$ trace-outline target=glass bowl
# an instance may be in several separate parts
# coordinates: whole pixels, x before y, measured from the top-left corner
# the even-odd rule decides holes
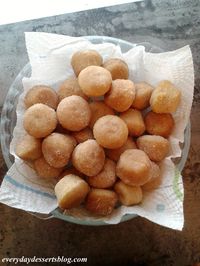
[[[1,146],[4,159],[8,168],[10,168],[14,161],[14,157],[10,154],[9,149],[12,138],[13,130],[16,124],[16,108],[18,101],[18,96],[23,92],[22,77],[30,77],[31,73],[31,67],[28,62],[20,72],[10,87],[5,100],[2,111],[1,118]],[[135,44],[120,39],[104,36],[85,36],[85,38],[95,44],[104,43],[112,43],[120,47],[123,53],[138,45],[142,45],[145,47],[145,51],[155,53],[163,52],[163,50],[146,42]],[[63,213],[58,207],[49,215],[42,215],[31,213],[42,219],[56,218],[64,220],[70,222],[78,224],[89,225],[109,225],[101,220],[102,218],[97,219],[89,218],[85,219],[71,216]],[[182,146],[182,155],[176,164],[177,169],[181,172],[183,170],[188,154],[190,143],[190,122],[185,130],[184,143]],[[122,217],[121,222],[126,221],[131,219],[137,216],[136,214],[127,214]]]

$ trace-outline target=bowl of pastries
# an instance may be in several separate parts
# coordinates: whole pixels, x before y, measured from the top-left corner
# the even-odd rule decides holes
[[[160,164],[168,155],[170,148],[170,143],[168,139],[174,128],[175,122],[172,114],[178,109],[181,98],[181,91],[168,80],[162,80],[155,87],[143,81],[136,83],[129,78],[129,65],[121,59],[114,57],[104,61],[102,55],[97,50],[82,50],[74,53],[71,58],[71,67],[74,72],[73,76],[68,78],[61,83],[57,91],[51,87],[44,84],[39,84],[30,88],[23,99],[26,107],[23,118],[23,126],[27,134],[18,143],[15,148],[16,155],[21,159],[30,163],[40,178],[55,180],[55,194],[59,207],[51,213],[51,217],[56,217],[68,221],[81,224],[98,225],[106,224],[103,220],[121,205],[129,207],[142,203],[144,191],[150,191],[159,187],[162,181]],[[8,167],[12,164],[13,159],[9,153],[9,146],[16,121],[15,111],[18,97],[23,90],[20,82],[22,77],[30,75],[30,65],[27,65],[18,76],[8,94],[2,114],[2,148],[4,157]],[[94,43],[110,42],[120,46],[123,51],[127,51],[136,45],[121,40],[107,37],[89,36],[89,40]],[[185,132],[186,142],[183,146],[183,152],[177,166],[182,171],[188,152],[190,131],[188,126]],[[73,215],[73,209],[79,207],[94,218],[84,218]],[[144,43],[147,51],[160,52],[160,49]],[[128,214],[123,216],[122,221],[128,220],[136,216],[135,214]]]

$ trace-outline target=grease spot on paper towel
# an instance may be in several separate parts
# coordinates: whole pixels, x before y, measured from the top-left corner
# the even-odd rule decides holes
[[[163,212],[165,209],[165,205],[163,204],[157,204],[156,206],[156,210],[159,212]]]

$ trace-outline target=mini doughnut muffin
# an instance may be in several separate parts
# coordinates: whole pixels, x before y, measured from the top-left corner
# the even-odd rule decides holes
[[[111,88],[109,91],[105,96],[104,100],[106,104],[118,112],[123,112],[127,110],[132,104],[135,97],[135,88],[134,83],[130,80],[121,79],[117,79],[112,82],[112,84]]]
[[[108,149],[106,150],[106,154],[110,159],[115,161],[117,162],[119,160],[120,156],[125,150],[130,149],[135,149],[137,148],[135,143],[131,137],[128,137],[127,140],[124,145],[117,149]]]
[[[64,176],[62,179],[61,178],[55,186],[55,194],[57,198],[59,207],[62,209],[68,209],[76,207],[80,205],[84,200],[90,189],[88,185],[83,179],[78,176],[72,174]]]
[[[84,94],[79,85],[78,82],[77,78],[73,77],[69,77],[71,78],[66,79],[60,86],[57,93],[60,101],[65,98],[69,96],[76,95],[80,96],[86,100],[89,98],[85,95]]]
[[[37,103],[41,103],[47,105],[55,110],[58,104],[58,96],[54,90],[50,87],[43,85],[38,85],[33,87],[26,93],[24,100],[25,106],[28,108],[33,105]]]
[[[41,140],[39,139],[37,139],[29,135],[25,135],[21,141],[17,144],[15,151],[18,157],[19,156],[21,159],[26,160],[34,160],[40,158],[42,155]]]
[[[105,154],[103,148],[95,141],[97,140],[91,140],[91,139],[77,145],[73,152],[72,157],[72,163],[75,168],[82,173],[88,176],[94,176],[98,174],[103,168],[105,160]]]
[[[130,186],[126,184],[121,181],[119,181],[115,184],[114,189],[114,191],[117,193],[120,203],[126,206],[130,206],[132,205],[139,204],[142,200],[143,196],[141,187],[139,186]]]
[[[55,168],[49,165],[44,158],[45,157],[40,157],[40,158],[34,161],[34,168],[39,176],[46,179],[55,178],[57,178],[63,170],[63,168]]]
[[[135,149],[129,149],[122,153],[119,160],[117,164],[116,171],[117,176],[126,184],[132,186],[140,186],[146,183],[150,178],[150,172],[151,164],[149,159],[145,152],[141,150]]]
[[[142,186],[142,189],[146,191],[154,190],[155,189],[159,187],[161,183],[162,179],[161,178],[161,172],[159,167],[156,163],[151,161],[151,168],[150,175],[151,177],[149,181]]]
[[[71,61],[71,64],[76,75],[77,76],[78,76],[80,72],[84,69],[89,66],[101,66],[103,62],[103,60],[101,56],[97,51],[93,50],[86,50],[84,51],[79,51],[73,54]]]
[[[66,166],[68,163],[71,155],[76,145],[76,140],[71,136],[58,133],[52,133],[52,134],[48,136],[43,140],[42,145],[42,149],[43,155],[48,164],[56,168],[60,168]]]
[[[101,101],[96,101],[98,102],[93,102],[89,103],[89,104],[91,111],[92,114],[89,126],[91,127],[89,128],[93,128],[94,125],[97,120],[101,117],[107,115],[114,115],[114,111],[108,106],[103,102]]]
[[[152,110],[153,111],[157,113],[168,113],[175,112],[177,109],[181,99],[181,93],[170,81],[164,80],[165,81],[161,81],[152,93],[150,100],[150,103]]]
[[[75,95],[64,98],[61,102],[60,102],[57,108],[57,115],[59,123],[65,128],[72,131],[79,131],[83,129],[88,126],[89,123],[91,118],[91,111],[89,107],[89,105],[86,100],[85,101],[82,97]]]
[[[153,90],[153,87],[149,85],[149,84],[145,82],[140,82],[142,83],[136,83],[135,86],[136,92],[135,99],[133,101],[132,107],[137,108],[135,109],[141,110],[146,108],[150,105],[149,101]]]
[[[167,138],[171,133],[173,129],[174,125],[174,120],[171,114],[170,113],[166,113],[160,114],[149,111],[151,112],[147,113],[144,120],[145,120],[146,130],[149,134],[154,135],[159,135]]]
[[[145,125],[141,112],[135,109],[130,108],[130,109],[120,114],[120,118],[125,122],[128,128],[129,134],[132,136],[139,136],[143,134],[145,130]]]
[[[138,148],[144,151],[149,157],[152,161],[158,162],[164,159],[167,155],[168,154],[170,145],[168,140],[161,136],[153,135],[143,135],[137,139],[137,144]]]
[[[92,176],[87,178],[87,183],[88,181],[89,185],[95,188],[108,188],[113,186],[116,181],[116,172],[115,174],[116,164],[111,160],[106,158],[104,166],[100,173],[95,176]]]
[[[44,104],[35,104],[27,109],[25,112],[24,116],[23,125],[25,130],[32,136],[36,138],[41,138],[45,137],[53,132],[57,125],[57,119],[55,110],[51,108]]]
[[[110,59],[105,62],[104,61],[103,67],[105,68],[111,73],[112,77],[113,80],[118,79],[128,79],[129,74],[129,70],[127,64],[122,60],[117,58],[114,58]]]
[[[75,168],[72,166],[66,169],[57,177],[56,176],[56,180],[58,180],[58,181],[65,176],[73,174],[72,175],[80,176],[78,177],[84,178],[84,175]]]
[[[89,139],[94,139],[92,130],[91,129],[87,127],[88,128],[84,128],[83,130],[77,132],[73,132],[72,135],[76,140],[79,143],[81,143]]]
[[[117,194],[113,191],[105,189],[98,189],[95,188],[91,189],[87,196],[86,201],[86,209],[90,211],[90,212],[98,215],[105,216],[111,214],[116,204],[118,199]]]
[[[102,67],[96,66],[88,66],[88,67],[82,70],[78,77],[78,81],[81,88],[84,94],[91,97],[92,96],[101,96],[105,94],[110,88],[111,87],[112,79],[110,72]]]
[[[124,145],[127,140],[128,134],[128,129],[124,121],[117,116],[111,115],[107,115],[98,119],[94,125],[93,129],[93,133],[95,138],[100,145],[106,148],[111,149],[115,149],[119,148]]]

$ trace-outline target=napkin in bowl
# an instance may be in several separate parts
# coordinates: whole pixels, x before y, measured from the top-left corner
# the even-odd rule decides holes
[[[5,176],[0,189],[0,202],[10,206],[28,211],[45,214],[49,214],[58,206],[54,191],[55,181],[48,182],[40,178],[32,168],[15,154],[15,147],[18,142],[26,133],[23,127],[23,115],[25,111],[24,101],[24,96],[31,87],[38,84],[43,84],[51,86],[56,90],[61,82],[73,74],[70,62],[73,53],[79,50],[90,49],[95,49],[101,54],[104,60],[115,57],[121,58],[128,64],[130,72],[129,78],[135,82],[139,82],[144,81],[154,86],[161,80],[169,80],[177,87],[181,90],[182,94],[181,102],[177,112],[173,114],[175,122],[175,127],[169,138],[171,149],[168,157],[164,159],[161,165],[162,179],[162,183],[159,188],[153,191],[144,193],[144,198],[141,204],[129,207],[122,206],[118,208],[109,216],[101,219],[106,223],[111,224],[119,223],[122,217],[126,214],[137,214],[161,225],[175,229],[181,230],[184,224],[183,207],[183,187],[181,174],[178,171],[176,165],[170,160],[181,156],[182,151],[179,144],[184,142],[184,131],[188,123],[193,98],[194,82],[194,77],[193,62],[190,47],[186,46],[177,50],[158,54],[146,52],[144,47],[140,45],[134,47],[124,54],[119,47],[111,43],[93,44],[88,40],[84,38],[45,33],[34,33],[30,32],[26,34],[26,46],[32,70],[32,74],[30,78],[24,77],[23,82],[24,92],[20,95],[17,107],[17,122],[13,134],[13,138],[10,147],[10,152],[15,156],[15,162]],[[93,219],[93,217],[77,208],[66,213],[84,219]]]

